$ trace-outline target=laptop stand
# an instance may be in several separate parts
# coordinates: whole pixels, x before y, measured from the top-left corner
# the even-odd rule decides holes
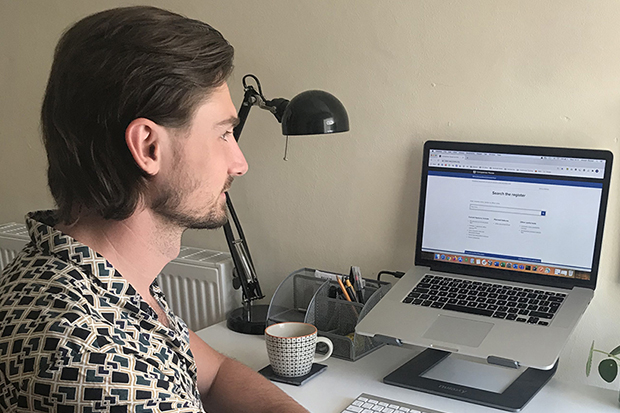
[[[522,368],[518,369],[471,361],[448,352],[428,348],[383,379],[384,383],[499,409],[514,412],[520,411],[549,380],[554,374],[557,368],[558,362],[549,370],[542,370],[531,368]]]

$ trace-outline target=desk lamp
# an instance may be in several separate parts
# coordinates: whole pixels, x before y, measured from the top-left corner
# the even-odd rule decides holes
[[[349,131],[349,123],[346,110],[339,100],[327,92],[316,90],[311,90],[300,93],[291,100],[280,98],[265,100],[259,80],[252,73],[243,77],[244,98],[238,113],[239,124],[233,130],[234,139],[238,141],[246,120],[252,107],[257,106],[273,113],[278,122],[282,124],[282,134],[286,136],[285,159],[288,147],[288,136],[324,134]],[[253,301],[264,298],[259,283],[248,246],[229,194],[226,192],[226,202],[231,220],[223,226],[227,242],[233,261],[233,285],[236,289],[241,288],[243,293],[243,306],[232,311],[228,316],[227,325],[230,330],[248,334],[264,334],[268,305],[252,305]],[[256,88],[245,81],[250,78],[256,82]],[[236,235],[232,232],[234,224]]]

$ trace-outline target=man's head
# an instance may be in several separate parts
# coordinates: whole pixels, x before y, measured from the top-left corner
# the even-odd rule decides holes
[[[129,7],[109,10],[86,17],[67,30],[58,43],[42,108],[42,130],[48,158],[48,184],[59,209],[59,218],[66,223],[75,219],[78,210],[83,209],[107,219],[121,220],[130,217],[144,199],[147,188],[157,177],[136,158],[137,147],[131,148],[129,133],[131,124],[137,119],[147,120],[147,128],[141,131],[149,135],[148,122],[155,128],[162,127],[180,141],[192,134],[190,128],[198,110],[213,99],[226,100],[222,93],[229,94],[225,82],[232,70],[233,48],[218,31],[204,23],[153,7]],[[171,148],[180,157],[176,161],[181,163],[183,142],[179,142],[179,148]],[[227,113],[234,109],[227,94]],[[185,182],[183,189],[192,190]],[[179,166],[179,174],[185,169]]]

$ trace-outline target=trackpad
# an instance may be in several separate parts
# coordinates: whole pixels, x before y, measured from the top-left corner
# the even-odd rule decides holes
[[[455,317],[440,315],[437,320],[433,323],[425,333],[423,337],[428,339],[441,341],[442,342],[458,344],[471,347],[478,347],[482,342],[494,325],[493,323],[471,320]]]

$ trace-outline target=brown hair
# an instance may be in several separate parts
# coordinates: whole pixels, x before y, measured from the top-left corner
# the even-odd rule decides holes
[[[224,83],[232,71],[234,50],[219,32],[207,24],[159,8],[139,6],[112,9],[91,15],[79,21],[65,32],[58,43],[41,111],[42,133],[48,159],[48,184],[58,208],[58,218],[65,223],[71,222],[77,209],[85,208],[107,219],[121,220],[130,216],[136,209],[149,177],[135,162],[125,142],[125,129],[135,118],[145,117],[164,127],[183,128],[188,126],[196,108],[214,89]]]

